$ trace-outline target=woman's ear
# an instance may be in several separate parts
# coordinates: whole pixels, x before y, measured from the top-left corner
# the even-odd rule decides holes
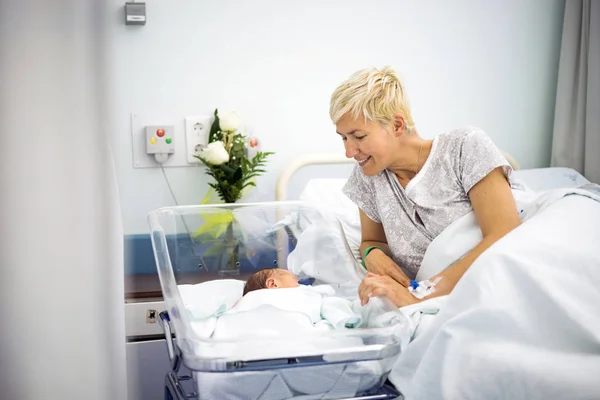
[[[393,127],[394,125],[394,135],[399,136],[406,132],[406,125],[405,120],[402,114],[400,113],[395,113],[394,116]]]
[[[265,283],[266,288],[272,289],[270,288],[277,288],[277,286],[276,282],[274,278],[268,278]]]

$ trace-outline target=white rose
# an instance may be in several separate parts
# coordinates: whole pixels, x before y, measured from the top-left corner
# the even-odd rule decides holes
[[[238,128],[240,124],[240,119],[236,111],[229,111],[223,113],[219,115],[219,126],[222,131],[231,132],[235,132]]]
[[[206,148],[202,149],[199,155],[204,158],[211,164],[215,165],[219,165],[229,161],[229,155],[222,141],[215,141],[208,144]]]

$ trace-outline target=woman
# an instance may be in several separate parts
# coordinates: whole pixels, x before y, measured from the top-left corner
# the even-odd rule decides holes
[[[419,136],[410,113],[409,102],[401,82],[389,66],[379,70],[372,68],[356,72],[333,92],[330,105],[330,116],[344,143],[347,157],[356,159],[357,164],[344,188],[344,192],[360,209],[362,241],[360,248],[364,264],[369,273],[359,286],[359,295],[364,305],[373,296],[385,295],[399,307],[420,301],[407,290],[410,280],[415,277],[428,245],[453,221],[473,210],[482,232],[483,240],[461,259],[435,277],[441,277],[433,294],[422,299],[449,294],[466,271],[478,256],[495,242],[519,225],[520,221],[511,189],[524,189],[513,177],[510,164],[485,133],[476,128],[459,129],[439,135],[432,140],[424,140]]]

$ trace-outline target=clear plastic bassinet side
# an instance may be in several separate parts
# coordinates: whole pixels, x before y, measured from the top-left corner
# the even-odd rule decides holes
[[[355,294],[362,274],[343,240],[341,225],[326,217],[321,211],[298,202],[274,202],[269,203],[207,205],[167,207],[152,211],[148,217],[159,278],[167,310],[186,366],[198,371],[250,370],[276,366],[362,362],[372,360],[380,362],[379,368],[389,371],[391,359],[397,355],[407,337],[407,321],[387,299],[373,299],[369,309],[361,309]],[[287,306],[287,299],[253,308],[241,307],[249,296],[241,297],[245,282],[257,270],[272,268],[290,271],[311,291],[325,290],[322,296],[343,301],[330,303],[331,315],[339,315],[339,303],[356,313],[360,322],[336,327],[321,305],[320,314],[314,315],[304,309],[307,304]]]

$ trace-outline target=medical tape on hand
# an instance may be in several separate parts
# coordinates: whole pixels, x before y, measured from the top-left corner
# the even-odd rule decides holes
[[[420,281],[422,282],[411,281],[411,285],[408,288],[409,292],[414,296],[419,299],[421,299],[435,292],[435,285],[443,278],[439,277],[432,282],[428,280]]]

